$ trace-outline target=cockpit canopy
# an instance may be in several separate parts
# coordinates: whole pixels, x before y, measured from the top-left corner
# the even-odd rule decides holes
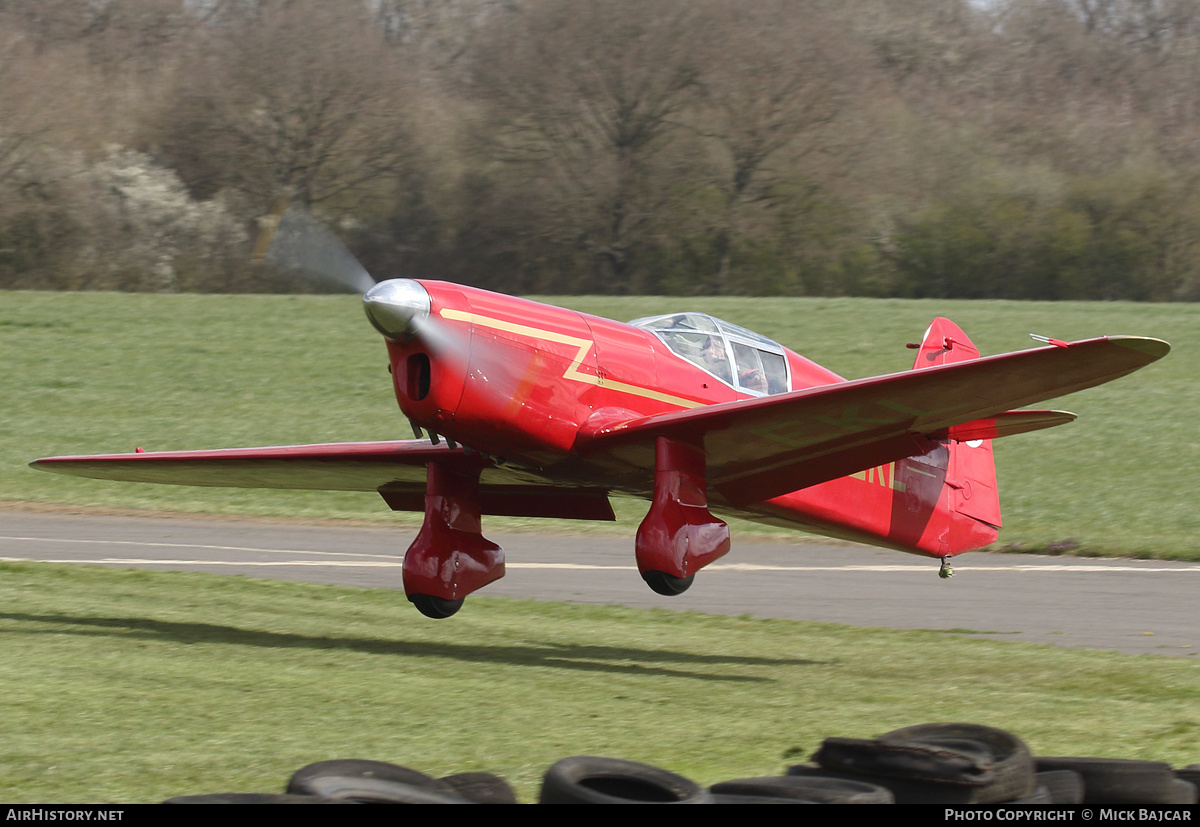
[[[653,333],[667,345],[672,352],[701,368],[723,382],[741,391],[757,395],[782,393],[790,390],[790,376],[784,349],[781,345],[749,330],[705,314],[686,312],[633,320],[630,324]]]

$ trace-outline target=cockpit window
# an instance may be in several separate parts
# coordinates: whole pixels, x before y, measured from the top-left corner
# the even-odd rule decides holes
[[[772,394],[785,392],[790,389],[787,362],[783,354],[765,351],[759,351],[768,385],[768,393]]]
[[[718,320],[705,314],[693,313],[682,313],[664,316],[641,318],[629,323],[652,331],[697,331],[707,333],[718,333]]]
[[[746,329],[704,314],[688,312],[633,320],[630,324],[654,333],[677,355],[700,367],[727,384],[756,395],[782,393],[790,389],[787,363],[783,348],[773,341]]]

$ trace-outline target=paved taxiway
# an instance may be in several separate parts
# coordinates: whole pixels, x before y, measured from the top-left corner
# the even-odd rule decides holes
[[[654,595],[642,582],[633,563],[632,539],[582,534],[565,536],[537,534],[487,535],[506,549],[507,576],[479,594],[833,622],[864,626],[973,632],[995,639],[1200,658],[1200,564],[1158,561],[1094,559],[972,553],[955,559],[956,577],[940,581],[935,561],[868,547],[824,545],[799,535],[795,543],[735,541],[731,554],[701,572],[690,592],[672,599]],[[0,511],[0,558],[186,570],[400,589],[402,555],[414,532],[385,527],[329,527],[270,522],[92,516]]]

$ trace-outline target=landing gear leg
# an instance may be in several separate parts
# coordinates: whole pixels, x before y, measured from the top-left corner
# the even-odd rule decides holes
[[[709,512],[707,506],[706,459],[702,448],[680,441],[660,436],[656,441],[656,460],[653,501],[649,512],[638,529],[636,540],[636,556],[640,574],[653,591],[666,596],[679,595],[691,586],[696,571],[727,553],[730,547],[728,526]]]
[[[403,581],[407,597],[421,613],[432,618],[449,618],[458,611],[467,595],[505,575],[503,549],[481,535],[481,512],[478,500],[480,468],[464,471],[449,468],[444,463],[430,462],[427,468],[427,485],[425,497],[425,520],[417,537],[406,552],[403,563]]]
[[[954,569],[948,564],[949,557],[941,557],[941,563],[938,574],[941,579],[948,579],[954,576]]]

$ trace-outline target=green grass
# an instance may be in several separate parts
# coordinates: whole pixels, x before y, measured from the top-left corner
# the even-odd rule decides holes
[[[1200,665],[1180,659],[1061,649],[935,632],[875,630],[820,624],[478,598],[450,623],[417,617],[398,591],[334,587],[220,576],[24,563],[0,565],[0,686],[3,690],[4,738],[0,740],[0,800],[12,802],[153,802],[184,793],[280,791],[293,770],[316,760],[354,757],[393,761],[434,775],[473,770],[497,772],[515,785],[523,801],[534,801],[542,772],[558,758],[594,753],[664,766],[702,783],[776,772],[805,759],[830,735],[870,737],[900,726],[937,721],[966,721],[1011,729],[1038,754],[1075,754],[1160,760],[1179,765],[1200,761]]]
[[[97,482],[35,472],[25,466],[31,458],[58,454],[221,447],[400,438],[412,435],[391,396],[383,345],[365,320],[355,296],[220,296],[0,292],[0,389],[5,407],[0,423],[0,501],[158,511],[394,521],[415,527],[413,515],[391,515],[374,494],[313,492],[250,492]],[[1081,553],[1200,559],[1200,514],[1190,482],[1200,459],[1200,432],[1193,421],[1200,402],[1195,355],[1200,342],[1200,306],[1189,304],[961,302],[846,299],[634,298],[575,297],[549,300],[620,320],[687,307],[708,311],[771,336],[849,378],[904,370],[913,356],[903,343],[918,340],[932,316],[944,314],[962,325],[985,354],[1029,347],[1028,331],[1067,339],[1125,333],[1157,336],[1173,343],[1174,353],[1132,377],[1049,403],[1081,414],[1078,423],[996,442],[1004,522],[1000,547],[1033,550],[1066,545]],[[596,524],[494,520],[493,528],[582,531],[611,530]],[[646,506],[620,501],[618,531],[631,534]],[[749,524],[734,524],[735,537],[748,531],[784,534]]]

